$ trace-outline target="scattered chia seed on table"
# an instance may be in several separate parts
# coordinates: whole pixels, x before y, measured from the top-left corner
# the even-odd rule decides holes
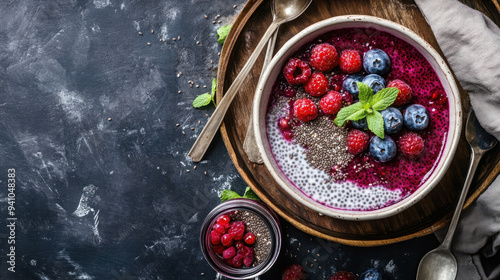
[[[252,212],[248,211],[236,211],[231,215],[231,219],[237,221],[245,221],[246,231],[251,232],[255,235],[255,242],[252,248],[255,253],[255,260],[252,266],[254,267],[262,263],[266,259],[270,252],[272,243],[271,245],[272,240],[270,231],[262,218]]]

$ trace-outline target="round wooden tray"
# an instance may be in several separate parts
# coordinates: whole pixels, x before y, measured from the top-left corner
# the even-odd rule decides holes
[[[454,209],[467,172],[470,150],[463,134],[462,136],[455,157],[446,175],[437,187],[420,202],[395,216],[373,221],[349,221],[336,219],[322,215],[300,204],[279,187],[267,170],[265,166],[251,163],[243,150],[243,144],[251,114],[253,97],[262,67],[264,54],[263,52],[239,93],[234,100],[221,127],[221,134],[231,158],[240,174],[258,196],[282,217],[300,229],[310,234],[340,243],[356,246],[374,246],[394,243],[429,234],[442,227],[448,222]],[[414,2],[405,0],[377,1],[362,0],[354,1],[343,1],[315,0],[304,14],[295,20],[280,27],[277,43],[277,49],[283,45],[287,40],[304,28],[318,21],[335,16],[351,14],[371,15],[391,20],[409,28],[421,36],[437,50],[440,50],[431,30]],[[236,75],[243,66],[271,22],[270,1],[258,0],[249,0],[236,19],[223,47],[219,66],[217,92],[217,99],[220,100],[224,91],[228,89]],[[494,150],[486,154],[481,163],[472,184],[465,207],[471,204],[487,187],[500,171],[500,145]],[[497,0],[489,1],[463,1],[488,15],[495,23],[500,24],[500,9]],[[461,90],[465,113],[469,106],[467,94]]]

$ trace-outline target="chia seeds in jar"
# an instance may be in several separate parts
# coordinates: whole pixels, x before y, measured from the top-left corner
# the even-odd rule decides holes
[[[246,230],[253,233],[256,237],[255,242],[253,245],[253,249],[255,253],[255,260],[251,267],[257,266],[264,261],[269,254],[271,250],[271,245],[272,239],[271,234],[268,227],[264,221],[256,214],[250,211],[242,210],[244,211],[237,210],[231,215],[231,219],[237,221],[243,221],[246,226]]]

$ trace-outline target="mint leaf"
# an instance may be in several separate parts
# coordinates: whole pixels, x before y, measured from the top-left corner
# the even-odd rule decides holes
[[[213,102],[213,97],[212,95],[208,93],[205,93],[200,95],[195,98],[192,104],[194,108],[201,108],[199,107],[207,106],[212,100]]]
[[[376,135],[382,139],[384,139],[384,121],[382,116],[380,112],[374,110],[372,114],[368,114],[367,117],[366,115],[368,128]]]
[[[358,98],[359,96],[359,102],[363,105],[365,109],[369,109],[371,106],[370,102],[369,102],[373,96],[373,92],[371,88],[366,84],[361,82],[357,82],[358,90],[359,88],[359,93]]]
[[[223,191],[220,198],[222,202],[224,202],[228,200],[237,198],[241,198],[241,196],[237,193],[233,191],[229,190],[223,190]]]
[[[212,101],[214,105],[215,107],[216,105],[215,100],[215,96],[217,84],[216,78],[213,78],[211,90]]]
[[[232,26],[232,24],[228,24],[228,25],[223,26],[218,29],[217,28],[217,33],[218,43],[222,46]]]
[[[214,96],[216,92],[217,83],[216,78],[213,78],[211,90],[211,95]]]
[[[340,127],[348,120],[357,120],[361,119],[367,115],[366,111],[363,106],[360,102],[358,102],[346,107],[342,108],[338,113],[334,121],[335,124]]]
[[[250,187],[247,187],[246,189],[243,197],[246,198],[258,201],[260,201],[260,198],[254,193]]]
[[[396,99],[398,95],[399,91],[397,88],[384,88],[372,97],[370,102],[373,109],[379,111],[386,109],[388,107],[393,104],[393,103]]]

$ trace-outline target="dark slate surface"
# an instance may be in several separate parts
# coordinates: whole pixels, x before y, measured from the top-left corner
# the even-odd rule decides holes
[[[0,1],[0,209],[4,226],[0,227],[0,279],[215,279],[215,274],[204,260],[198,244],[199,229],[206,214],[219,203],[218,194],[227,187],[242,193],[246,185],[235,169],[218,135],[204,161],[195,167],[186,154],[213,108],[195,110],[190,105],[196,95],[208,91],[212,78],[216,76],[219,46],[215,38],[216,28],[231,21],[243,5],[244,0],[134,1],[125,0],[61,1]],[[311,279],[329,278],[336,270],[349,270],[358,274],[371,267],[379,268],[390,279],[414,279],[419,259],[438,243],[432,236],[388,246],[371,248],[356,248],[324,241],[303,233],[282,221],[285,235],[283,253],[278,262],[262,279],[279,279],[282,268],[291,263],[299,263],[308,269]],[[10,217],[8,209],[8,175],[11,168],[15,169],[15,209]],[[8,255],[15,244],[15,272],[9,272]],[[15,236],[9,239],[11,232],[5,225],[14,222],[8,218],[15,218]],[[217,14],[221,15],[222,24],[211,24]],[[201,86],[190,88],[189,79]],[[321,257],[314,263],[314,253],[320,253]],[[180,35],[182,40],[171,40]]]

